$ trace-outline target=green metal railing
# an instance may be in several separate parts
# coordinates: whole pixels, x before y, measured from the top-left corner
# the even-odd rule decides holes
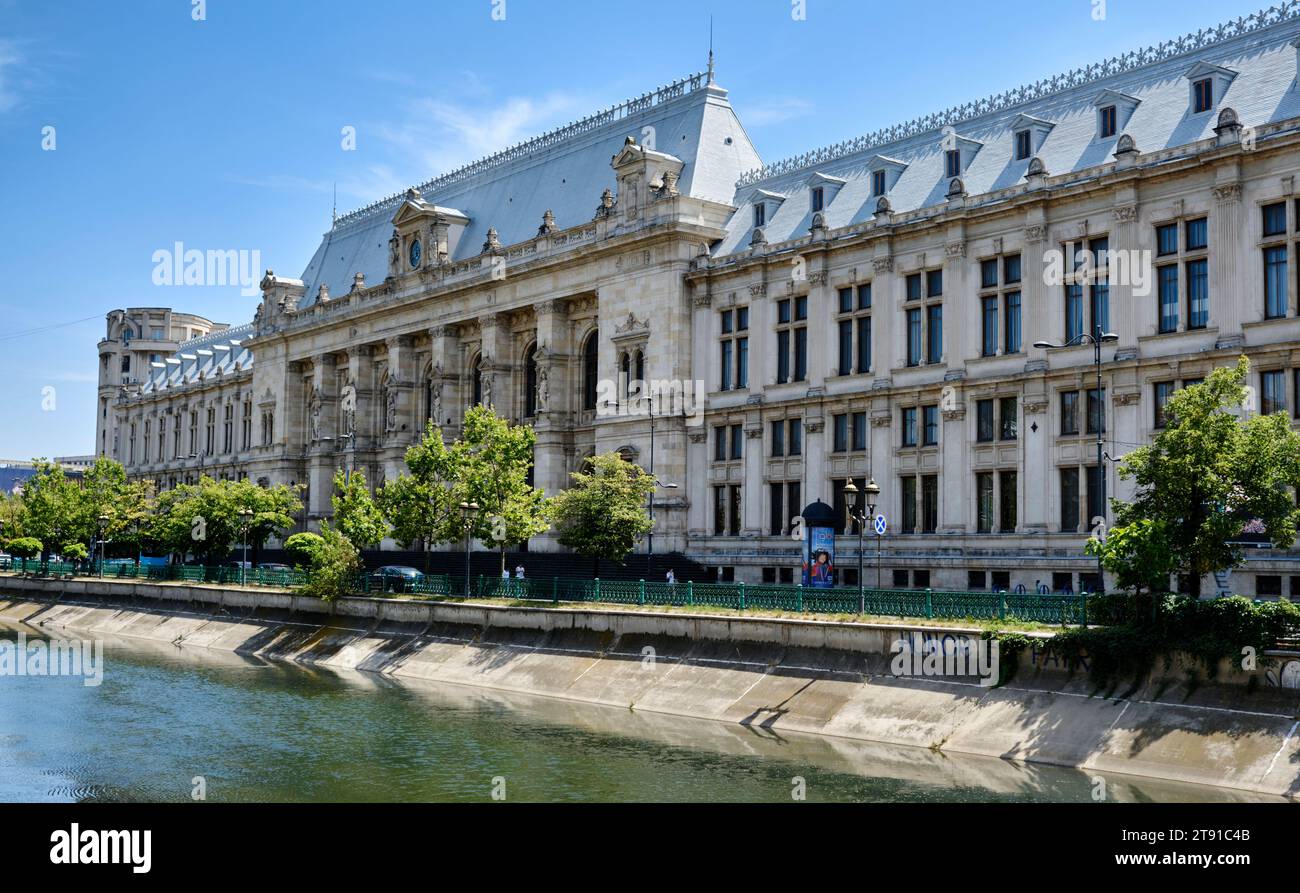
[[[1090,594],[1060,595],[1049,594],[898,589],[806,588],[800,585],[683,582],[675,583],[601,579],[470,577],[468,588],[462,575],[425,575],[412,579],[364,572],[358,576],[353,589],[359,594],[382,597],[451,598],[463,596],[557,603],[598,603],[639,606],[712,607],[741,611],[759,609],[818,614],[856,614],[921,619],[1035,622],[1056,625],[1087,625]],[[308,583],[308,572],[298,570],[178,565],[137,565],[133,562],[92,563],[44,562],[33,559],[0,560],[0,568],[27,576],[61,578],[78,576],[294,588]]]

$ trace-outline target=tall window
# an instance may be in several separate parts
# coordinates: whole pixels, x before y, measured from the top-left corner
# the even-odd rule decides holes
[[[907,476],[900,479],[901,489],[900,495],[901,503],[900,532],[906,534],[915,533],[917,529],[917,478],[913,476]]]
[[[784,299],[777,302],[777,383],[804,381],[807,376],[807,334],[808,296],[800,296],[792,299]]]
[[[1018,472],[1014,470],[999,471],[999,530],[1004,533],[1014,533],[1017,525]]]
[[[774,420],[769,423],[770,438],[770,455],[773,457],[781,457],[785,456],[785,439],[786,425],[785,420]]]
[[[720,390],[743,389],[748,387],[748,333],[749,307],[740,307],[721,311],[720,316],[721,339],[720,344]]]
[[[1154,411],[1153,426],[1158,429],[1166,427],[1168,422],[1165,406],[1175,390],[1175,383],[1171,381],[1166,382],[1157,382],[1153,384]]]
[[[994,401],[990,398],[976,401],[977,442],[989,442],[994,440],[995,423],[994,418]]]
[[[1024,160],[1030,158],[1032,151],[1032,131],[1028,129],[1017,131],[1015,135],[1016,147],[1016,160]]]
[[[215,441],[216,407],[209,407],[206,412],[205,445],[205,455],[213,455],[215,452]]]
[[[1280,412],[1285,412],[1287,407],[1286,396],[1286,376],[1284,370],[1268,370],[1261,373],[1261,410],[1263,414],[1268,415]]]
[[[1061,509],[1060,526],[1061,532],[1073,532],[1078,531],[1080,507],[1079,472],[1078,467],[1066,467],[1059,470],[1060,482]]]
[[[150,459],[151,422],[145,419],[143,430],[143,450],[142,461],[147,464]]]
[[[977,533],[991,533],[993,529],[994,505],[994,481],[992,472],[981,472],[976,474]]]
[[[942,362],[943,346],[943,307],[942,303],[943,287],[943,273],[941,269],[937,269],[909,275],[906,280],[906,299],[908,303],[917,302],[918,306],[906,307],[907,334],[908,338],[907,365],[936,364]]]
[[[1065,436],[1079,435],[1079,390],[1060,392],[1061,419],[1060,435]]]
[[[921,479],[922,487],[921,523],[923,533],[933,533],[937,531],[938,521],[938,475],[923,475]]]
[[[172,452],[172,459],[181,458],[182,419],[180,414],[176,413],[173,417],[172,432],[173,441]]]
[[[245,450],[250,449],[252,445],[252,428],[253,406],[251,398],[247,398],[244,402],[243,406],[241,448]]]
[[[1018,429],[1018,409],[1016,396],[999,398],[999,439],[1004,440],[1016,440]]]
[[[536,357],[536,344],[529,346],[524,357],[523,405],[524,417],[531,418],[536,415],[537,407],[538,371]]]
[[[228,402],[224,404],[223,413],[223,453],[229,453],[233,451],[233,427],[234,407],[232,403]]]
[[[1285,241],[1288,231],[1287,218],[1288,206],[1286,202],[1277,202],[1261,207],[1264,277],[1265,318],[1274,319],[1288,316],[1290,309],[1288,269],[1288,246]],[[1300,230],[1300,213],[1293,228]]]
[[[1103,333],[1109,330],[1109,243],[1107,237],[1098,237],[1083,243],[1065,243],[1064,253],[1070,264],[1065,283],[1065,337],[1067,342],[1075,341],[1085,334],[1093,334],[1099,327]]]
[[[738,460],[742,458],[743,454],[743,448],[744,434],[743,425],[739,424],[732,424],[729,429],[729,459],[734,460]]]
[[[1086,434],[1104,433],[1105,429],[1104,407],[1105,395],[1105,389],[1092,388],[1087,390],[1087,415]]]
[[[869,373],[872,360],[872,321],[871,317],[872,301],[871,283],[854,287],[839,288],[837,326],[839,359],[837,372],[841,375]]]
[[[901,447],[917,447],[917,407],[903,407],[901,411]]]
[[[1021,349],[1021,259],[1019,254],[981,261],[980,269],[981,335],[981,356],[1018,353]],[[999,327],[999,313],[1001,313],[1003,324]]]
[[[1156,274],[1159,334],[1180,331],[1180,315],[1185,319],[1185,330],[1204,328],[1208,325],[1209,313],[1208,269],[1208,219],[1203,217],[1161,224],[1156,227]],[[1186,291],[1180,295],[1180,286]]]
[[[939,408],[936,404],[922,407],[922,442],[924,446],[934,446],[938,444],[939,438]],[[865,412],[863,416],[865,422]]]
[[[1202,113],[1210,110],[1213,105],[1213,81],[1209,78],[1194,81],[1193,88],[1193,113]]]
[[[166,428],[167,418],[165,415],[160,415],[158,421],[157,448],[157,457],[158,461],[163,461],[165,457]]]
[[[189,417],[189,453],[192,455],[198,455],[198,424],[199,414],[197,410],[191,410]]]
[[[1099,135],[1101,139],[1105,139],[1114,136],[1117,130],[1117,115],[1116,106],[1110,105],[1100,108],[1098,114]]]
[[[483,398],[483,380],[482,359],[481,355],[476,355],[471,366],[471,392],[472,396],[471,405],[481,405]]]
[[[801,513],[801,484],[798,480],[790,482],[769,482],[769,534],[774,535],[785,535],[791,528],[792,519]]]
[[[787,429],[788,456],[800,456],[802,453],[802,437],[803,431],[802,420],[798,418],[786,420]]]

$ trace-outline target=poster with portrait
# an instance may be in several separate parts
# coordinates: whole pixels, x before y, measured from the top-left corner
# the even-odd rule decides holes
[[[831,588],[834,584],[834,550],[835,538],[834,529],[827,527],[812,527],[805,538],[804,545],[802,575],[804,587]]]

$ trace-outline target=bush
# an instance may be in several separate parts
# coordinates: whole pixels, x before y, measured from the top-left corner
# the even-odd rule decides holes
[[[62,556],[65,560],[76,561],[84,561],[88,556],[88,549],[84,543],[76,542],[67,545],[62,552]]]
[[[303,594],[320,598],[324,601],[332,601],[351,592],[362,564],[358,550],[344,535],[326,524],[322,528],[320,548],[313,557],[308,581],[302,589]]]
[[[16,557],[28,559],[33,558],[41,554],[44,547],[41,541],[32,537],[21,537],[10,541],[8,547],[10,554]]]
[[[293,534],[285,540],[283,548],[297,566],[305,568],[312,567],[325,548],[325,541],[321,535],[310,532]]]

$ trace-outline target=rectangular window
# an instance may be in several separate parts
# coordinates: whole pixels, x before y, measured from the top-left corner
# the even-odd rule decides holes
[[[1273,246],[1264,249],[1264,271],[1265,317],[1269,319],[1281,318],[1287,316],[1288,304],[1288,278],[1287,271],[1288,263],[1286,246]]]
[[[999,530],[1004,533],[1014,533],[1017,525],[1017,517],[1018,473],[1013,470],[999,472]]]
[[[1178,224],[1168,224],[1156,227],[1157,237],[1157,256],[1163,256],[1178,254]]]
[[[960,150],[948,150],[946,153],[946,177],[950,179],[960,176],[961,168]]]
[[[857,373],[866,373],[870,371],[872,359],[872,321],[870,316],[858,317],[857,324]]]
[[[994,420],[994,401],[990,399],[976,401],[977,437],[977,442],[991,442],[994,438],[995,425]]]
[[[794,381],[804,381],[807,376],[807,327],[799,327],[794,330],[795,343],[794,372]]]
[[[1264,237],[1285,234],[1287,230],[1286,223],[1286,206],[1284,202],[1279,202],[1262,207],[1262,213],[1263,223],[1262,228]]]
[[[714,494],[713,507],[713,531],[714,535],[724,535],[726,528],[726,510],[725,487],[716,485],[713,489]]]
[[[873,196],[883,196],[886,192],[886,172],[882,170],[872,172],[872,190]]]
[[[721,354],[720,358],[721,366],[721,373],[720,390],[730,390],[732,386],[732,378],[731,374],[732,366],[732,343],[729,339],[721,342]]]
[[[715,426],[714,431],[714,461],[725,461],[727,457],[726,442],[727,430],[727,426]]]
[[[977,533],[991,533],[993,529],[993,513],[994,509],[993,500],[993,474],[989,472],[980,472],[976,476]]]
[[[1188,252],[1204,250],[1208,247],[1208,239],[1207,218],[1202,217],[1197,219],[1185,221],[1185,247]]]
[[[766,220],[766,206],[760,203],[753,206],[753,226],[756,228],[765,226]]]
[[[1061,415],[1061,427],[1060,432],[1062,436],[1071,436],[1079,434],[1079,391],[1066,391],[1060,393]]]
[[[937,445],[939,440],[939,407],[935,405],[922,407],[923,425],[923,445],[930,446]]]
[[[1078,530],[1080,506],[1079,501],[1079,472],[1077,467],[1060,468],[1060,484],[1061,504],[1060,528],[1062,532],[1074,532]]]
[[[1004,320],[1005,327],[1004,346],[1005,353],[1010,354],[1020,353],[1021,349],[1021,293],[1017,291],[1007,292],[1004,298],[1005,311]]]
[[[913,407],[906,407],[901,410],[901,447],[913,447],[917,445],[917,409]]]
[[[1211,109],[1213,105],[1213,83],[1211,79],[1207,78],[1194,82],[1194,113],[1199,113],[1207,111]]]
[[[1105,139],[1115,135],[1117,128],[1117,118],[1116,107],[1113,105],[1103,107],[1099,111],[1099,124],[1100,138]]]
[[[927,308],[927,344],[926,361],[930,364],[937,364],[941,362],[943,350],[942,305],[932,305]]]
[[[997,259],[989,259],[981,262],[981,289],[995,288],[999,283],[999,264]]]
[[[800,419],[792,419],[788,421],[788,454],[791,456],[797,456],[802,454],[802,423]]]
[[[1072,342],[1081,337],[1084,323],[1083,314],[1083,288],[1081,284],[1072,283],[1065,286],[1065,311],[1066,327],[1065,336],[1067,343]]]
[[[1261,410],[1264,415],[1268,415],[1286,411],[1285,372],[1281,370],[1269,370],[1261,373],[1261,393],[1262,397]]]
[[[854,308],[854,292],[852,288],[847,287],[838,289],[838,297],[839,313],[843,314],[852,312]]]
[[[1097,389],[1093,388],[1087,390],[1087,413],[1086,434],[1104,433],[1105,429],[1104,409],[1105,389]]]
[[[920,366],[922,354],[922,311],[918,309],[909,309],[907,313],[907,366]]]
[[[770,511],[769,520],[769,533],[774,536],[781,535],[785,532],[785,528],[784,487],[784,483],[769,483],[769,492]]]
[[[913,476],[901,478],[901,503],[900,532],[906,534],[915,533],[917,526],[917,479]]]
[[[999,330],[998,323],[998,299],[994,296],[982,298],[981,324],[982,328],[981,336],[981,356],[990,357],[997,355]]]
[[[854,348],[853,341],[854,325],[852,319],[843,319],[838,322],[838,337],[839,359],[838,371],[840,375],[850,375],[853,371]]]
[[[730,521],[728,531],[729,535],[736,536],[740,536],[741,520],[741,487],[738,485],[732,485],[728,487]]]
[[[927,298],[932,298],[941,296],[943,291],[943,273],[942,269],[927,271],[926,278],[926,294]]]
[[[922,479],[922,515],[921,520],[923,533],[933,533],[937,531],[938,517],[938,475],[924,475]]]
[[[1017,131],[1015,136],[1016,142],[1016,160],[1024,160],[1030,158],[1032,151],[1032,131],[1028,130]]]
[[[922,287],[922,278],[920,273],[911,274],[906,277],[906,301],[918,300],[923,296]]]
[[[743,442],[744,434],[742,425],[737,424],[730,427],[729,435],[730,443],[730,460],[741,460],[743,453]]]
[[[1098,466],[1090,466],[1086,468],[1087,478],[1087,512],[1086,525],[1089,530],[1093,527],[1093,519],[1104,515],[1101,494],[1101,479]]]
[[[824,210],[824,187],[814,187],[811,191],[811,211],[815,213]]]
[[[748,384],[748,337],[738,337],[736,340],[736,384],[737,388],[747,388]]]
[[[848,449],[848,430],[849,420],[847,414],[836,414],[833,418],[834,433],[833,448],[835,452],[846,452]]]
[[[777,383],[787,383],[790,379],[790,333],[788,329],[783,329],[777,332]]]
[[[857,287],[857,309],[862,310],[871,309],[872,305],[872,286],[870,282]]]
[[[1021,257],[1018,255],[1008,255],[1003,259],[1004,273],[1004,284],[1017,284],[1021,282]]]
[[[1000,398],[999,405],[1000,427],[1000,440],[1017,440],[1018,424],[1017,398],[1013,396]]]
[[[1168,420],[1165,410],[1165,406],[1175,390],[1175,382],[1158,382],[1153,385],[1154,405],[1154,413],[1153,426],[1158,429],[1166,427]]]
[[[867,449],[867,414],[864,412],[857,412],[852,414],[852,449],[855,451],[862,451]]]
[[[1178,268],[1176,264],[1162,266],[1157,269],[1159,312],[1159,332],[1163,334],[1177,331],[1179,316],[1179,295]]]
[[[1186,269],[1188,294],[1188,329],[1205,328],[1208,324],[1209,313],[1208,300],[1208,262],[1204,259],[1187,262]]]
[[[786,428],[784,420],[770,421],[771,456],[776,457],[781,457],[785,455],[785,432]]]

